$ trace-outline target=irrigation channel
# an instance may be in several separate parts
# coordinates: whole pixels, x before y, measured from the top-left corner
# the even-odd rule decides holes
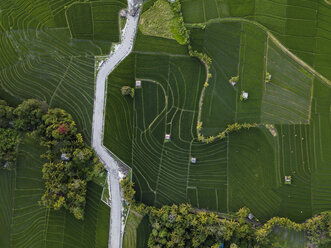
[[[140,12],[140,8],[137,12],[133,11],[135,0],[128,0],[129,12],[128,10],[127,21],[122,34],[121,42],[109,56],[102,63],[98,70],[96,78],[92,128],[92,145],[104,165],[105,168],[108,172],[108,184],[110,185],[111,211],[108,247],[111,248],[118,248],[122,247],[122,216],[123,212],[122,203],[122,196],[119,180],[119,173],[118,164],[112,156],[103,145],[104,123],[105,106],[107,77],[120,63],[123,60],[131,53],[133,46],[138,24]]]

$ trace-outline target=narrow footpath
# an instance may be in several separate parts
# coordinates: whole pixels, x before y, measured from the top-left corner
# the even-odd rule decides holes
[[[92,128],[92,145],[108,172],[108,178],[110,186],[111,206],[111,212],[109,236],[109,241],[108,248],[118,248],[122,247],[122,196],[119,181],[119,174],[117,162],[112,157],[103,145],[104,117],[105,110],[106,86],[108,76],[116,67],[123,60],[131,53],[138,25],[140,11],[134,16],[128,15],[121,42],[116,48],[114,52],[110,54],[108,58],[101,65],[97,74],[95,86],[95,93]],[[128,0],[128,5],[129,7],[132,0]]]

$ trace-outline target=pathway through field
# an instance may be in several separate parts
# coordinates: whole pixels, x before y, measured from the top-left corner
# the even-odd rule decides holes
[[[108,75],[115,69],[117,65],[129,55],[132,49],[136,32],[138,25],[139,16],[140,12],[135,16],[128,15],[126,25],[122,37],[121,44],[116,49],[102,64],[99,69],[96,79],[92,129],[92,145],[98,155],[109,173],[108,179],[111,190],[110,194],[111,196],[111,216],[110,220],[109,243],[108,248],[120,248],[122,243],[122,198],[119,180],[117,163],[103,145],[104,112],[106,92],[106,84]],[[131,3],[135,0],[128,0],[128,6],[131,7]]]

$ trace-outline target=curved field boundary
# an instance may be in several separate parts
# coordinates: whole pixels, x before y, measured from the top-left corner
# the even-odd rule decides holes
[[[331,81],[325,77],[301,59],[294,54],[279,41],[268,29],[261,24],[258,23],[253,21],[242,18],[219,18],[215,19],[212,19],[204,23],[199,23],[198,25],[202,24],[206,25],[214,23],[231,22],[243,22],[250,23],[258,27],[267,33],[267,40],[269,40],[273,41],[276,46],[283,52],[299,65],[303,67],[305,69],[315,77],[319,79],[324,83],[330,86],[331,86]],[[204,95],[206,87],[204,87],[201,92],[200,96],[199,107],[197,126],[197,133],[199,137],[199,133],[200,135],[199,127],[201,123],[202,108],[204,97]],[[194,23],[196,24],[186,24],[186,26],[190,27],[194,27],[198,24]],[[208,73],[207,65],[206,69]],[[207,76],[207,80],[206,83],[208,81],[208,77]],[[218,138],[216,135],[214,138]],[[327,1],[329,0],[324,0]]]
[[[265,31],[268,36],[281,50],[289,56],[300,65],[310,72],[312,74],[318,78],[323,82],[329,85],[331,85],[331,81],[318,72],[313,68],[301,59],[294,54],[279,41],[266,27],[261,24],[254,21],[249,20],[242,18],[219,18],[215,19],[212,19],[204,23],[197,23],[199,24],[203,24],[207,25],[212,23],[229,22],[246,22],[255,25],[261,29]],[[192,27],[196,26],[196,24],[190,25],[192,24],[187,24],[185,25],[189,27],[192,26]]]

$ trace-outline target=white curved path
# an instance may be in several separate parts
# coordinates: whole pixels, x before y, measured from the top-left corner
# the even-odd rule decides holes
[[[103,145],[104,111],[105,105],[106,89],[107,77],[116,67],[121,61],[129,55],[132,49],[137,28],[138,27],[139,13],[134,17],[128,15],[126,25],[122,37],[122,42],[117,47],[102,64],[99,69],[96,79],[92,129],[92,145],[108,172],[109,176],[108,178],[110,186],[111,204],[111,216],[110,220],[109,243],[108,248],[118,248],[122,247],[122,198],[119,180],[118,168],[117,163],[108,152]],[[132,0],[128,0],[129,3]]]

